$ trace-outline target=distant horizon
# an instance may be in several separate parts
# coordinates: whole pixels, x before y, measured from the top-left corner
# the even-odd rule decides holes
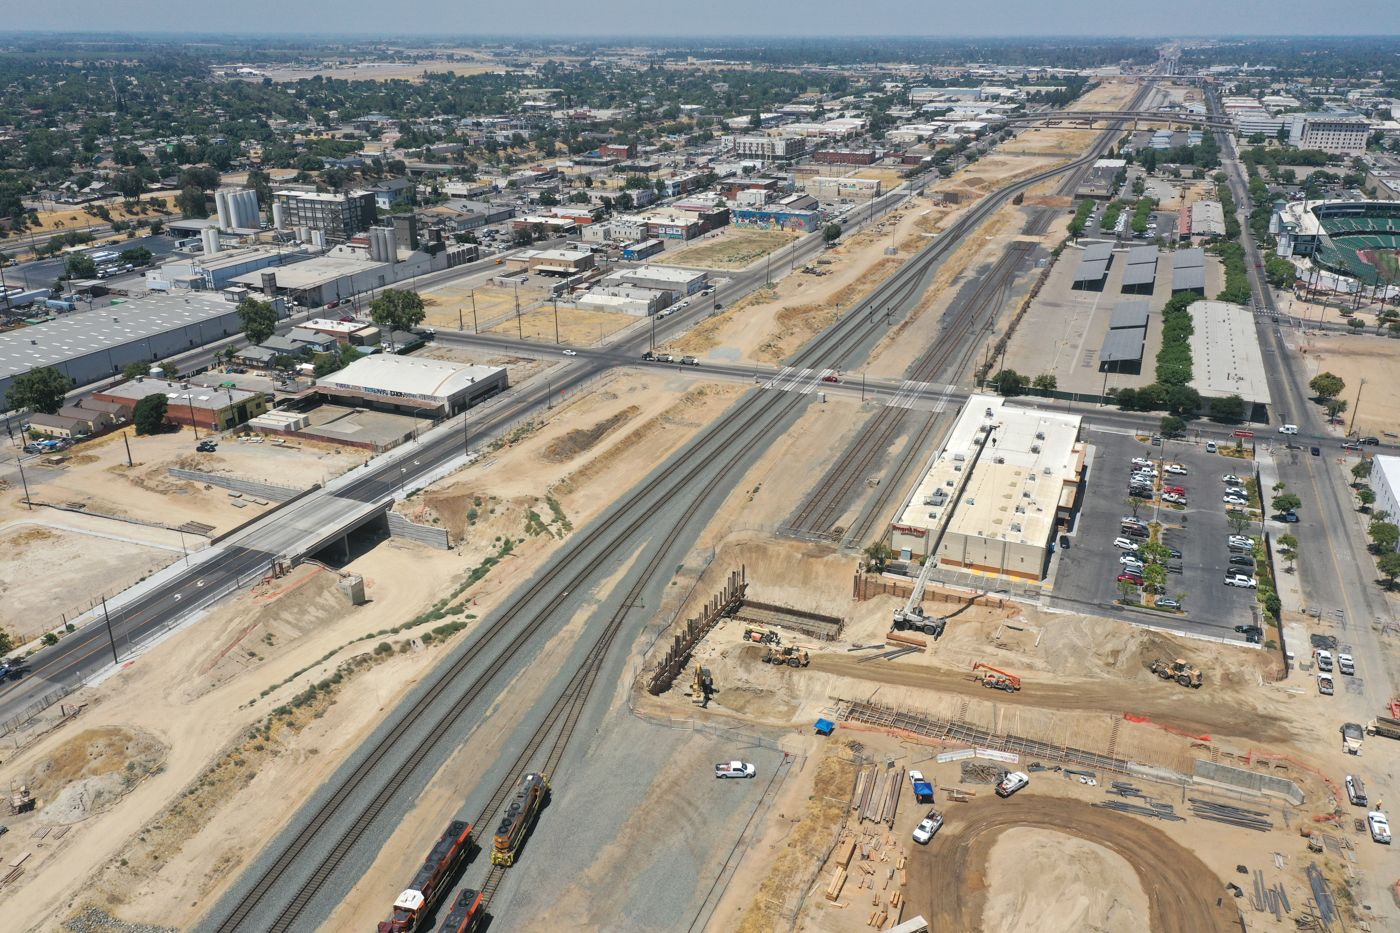
[[[1035,41],[1125,39],[1156,41],[1171,39],[1316,39],[1317,9],[1312,0],[1235,0],[1231,3],[1191,0],[1127,10],[1116,0],[986,0],[976,4],[946,0],[893,0],[859,16],[861,27],[878,20],[890,26],[855,37],[845,27],[853,17],[850,5],[832,0],[781,0],[760,6],[729,0],[713,0],[703,6],[664,0],[616,0],[602,8],[548,0],[531,5],[528,22],[548,29],[525,29],[517,7],[448,1],[428,11],[421,27],[389,36],[386,27],[401,28],[402,20],[382,3],[365,0],[241,0],[233,4],[178,0],[128,0],[123,4],[83,0],[44,5],[0,0],[7,24],[6,37],[37,33],[71,36],[188,36],[263,39],[270,37],[396,41],[421,38],[437,40],[520,38],[568,41],[687,39],[876,39],[894,37],[954,41],[993,39]],[[1330,38],[1400,36],[1400,20],[1394,0],[1355,0],[1345,7],[1345,20],[1329,20]],[[713,27],[726,21],[738,24],[739,34],[727,36]],[[1125,21],[1131,21],[1133,35],[1124,36]]]

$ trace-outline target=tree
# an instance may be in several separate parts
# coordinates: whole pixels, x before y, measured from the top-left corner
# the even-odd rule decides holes
[[[842,229],[839,223],[832,223],[826,226],[823,231],[823,240],[828,245],[833,243],[842,235]]]
[[[1186,424],[1180,417],[1173,415],[1168,415],[1160,419],[1159,426],[1160,433],[1165,436],[1178,436],[1185,431]]]
[[[1278,537],[1277,542],[1278,545],[1283,551],[1282,557],[1289,563],[1289,569],[1291,573],[1293,569],[1292,564],[1298,557],[1298,540],[1293,534],[1283,534]]]
[[[1355,481],[1360,482],[1366,479],[1371,475],[1373,466],[1372,461],[1368,459],[1363,459],[1351,467],[1351,473]]]
[[[141,246],[135,246],[122,251],[120,255],[121,262],[130,264],[134,266],[144,266],[150,263],[153,258],[153,253],[147,247]]]
[[[1395,580],[1400,574],[1400,553],[1389,553],[1382,557],[1378,562],[1378,568],[1383,575],[1387,578],[1387,589],[1393,588]]]
[[[1138,406],[1138,393],[1136,389],[1130,388],[1120,388],[1114,398],[1121,409],[1128,410],[1135,410]]]
[[[168,407],[168,397],[163,393],[155,393],[142,398],[135,406],[133,412],[133,419],[137,435],[148,435],[158,433],[162,430]]]
[[[128,364],[123,370],[123,375],[125,379],[132,380],[149,375],[151,371],[151,366],[149,362],[139,361]]]
[[[1209,404],[1209,414],[1214,419],[1224,421],[1237,421],[1243,418],[1245,413],[1245,403],[1239,395],[1231,395],[1221,398],[1212,398]]]
[[[1366,326],[1364,321],[1356,317],[1348,319],[1348,326],[1352,328],[1354,332],[1358,332]]]
[[[1302,503],[1300,497],[1291,493],[1281,493],[1272,499],[1271,506],[1276,513],[1285,513],[1293,511],[1301,507]]]
[[[1330,419],[1335,419],[1349,408],[1348,400],[1331,398],[1324,401],[1324,408],[1328,413]]]
[[[1117,586],[1122,602],[1136,602],[1137,590],[1136,584],[1129,580],[1117,580]]]
[[[867,560],[868,569],[872,572],[879,573],[883,572],[890,560],[894,559],[895,553],[884,541],[876,541],[864,549],[864,553]]]
[[[251,345],[257,345],[274,335],[277,318],[277,310],[271,302],[262,301],[249,297],[243,299],[239,304],[236,311],[241,321],[241,330]]]
[[[207,202],[204,190],[194,186],[187,186],[182,189],[175,199],[175,205],[182,213],[186,219],[199,218],[208,218]]]
[[[371,318],[375,323],[387,326],[390,330],[390,336],[395,331],[410,331],[424,320],[425,315],[424,304],[420,295],[416,291],[388,288],[370,303]]]
[[[1164,566],[1154,563],[1145,565],[1143,572],[1144,584],[1151,591],[1155,593],[1161,593],[1165,587],[1167,579],[1167,572]]]
[[[1188,385],[1173,385],[1168,388],[1166,395],[1166,405],[1170,411],[1180,414],[1195,412],[1202,407],[1202,401],[1198,391]]]
[[[1139,558],[1148,563],[1163,565],[1170,559],[1170,553],[1166,546],[1158,542],[1148,542],[1141,545],[1137,552]]]
[[[550,191],[542,191],[539,196],[539,203],[543,206],[555,206],[559,204],[559,198]]]
[[[87,254],[72,254],[65,261],[65,272],[69,277],[81,279],[89,279],[95,277],[97,271],[95,261]]]
[[[1057,388],[1057,377],[1051,374],[1043,374],[1035,377],[1032,383],[1033,387],[1048,392],[1054,392]]]
[[[35,413],[54,414],[63,406],[66,394],[76,388],[76,381],[54,367],[38,367],[14,378],[5,395],[6,406],[11,410],[25,408]]]
[[[1139,510],[1144,502],[1139,497],[1123,497],[1122,504],[1130,509],[1134,518],[1137,518]]]
[[[1029,377],[1023,376],[1010,369],[1000,371],[989,380],[995,385],[999,393],[1004,396],[1012,396],[1017,394],[1026,387],[1029,382]]]
[[[1362,487],[1357,493],[1358,498],[1362,512],[1373,505],[1376,500],[1376,493],[1369,487]]]
[[[1382,521],[1373,521],[1368,530],[1368,534],[1371,538],[1376,552],[1393,552],[1400,541],[1400,527],[1393,523]]]
[[[163,374],[163,378],[170,380],[175,380],[179,379],[181,375],[179,367],[177,363],[172,359],[159,363]]]
[[[1235,534],[1244,534],[1250,527],[1252,523],[1250,519],[1243,515],[1237,514],[1229,514],[1227,517],[1227,525]]]
[[[1321,400],[1336,398],[1345,388],[1345,382],[1339,377],[1329,372],[1324,372],[1314,377],[1309,383],[1309,388],[1315,393],[1317,398]]]

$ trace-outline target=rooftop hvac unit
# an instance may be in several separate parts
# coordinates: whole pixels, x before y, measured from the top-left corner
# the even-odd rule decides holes
[[[1041,453],[1041,445],[1037,444],[1031,445],[1031,452],[1037,454]]]
[[[933,520],[937,518],[937,513],[932,511],[927,513],[929,519]]]
[[[1030,490],[1022,490],[1022,498],[1031,498],[1032,494]]]
[[[975,506],[975,498],[970,497],[965,500],[965,504],[969,506]]]
[[[1012,532],[1020,533],[1022,529],[1021,523],[1011,523],[1010,528]]]
[[[945,481],[945,486],[951,487],[955,485],[954,481],[951,478]]]
[[[1021,504],[1016,504],[1014,511],[1018,513],[1025,513],[1025,506]]]
[[[953,454],[953,460],[956,462],[964,462],[966,458],[964,454],[958,453]]]
[[[925,496],[923,504],[926,506],[935,505],[935,496]]]
[[[1043,475],[1050,475],[1052,471],[1050,467],[1047,466],[1043,468]]]
[[[994,464],[1005,464],[1005,457],[998,456],[994,458]]]
[[[959,464],[955,464],[953,468],[955,472],[961,472],[963,467]]]
[[[1042,431],[1038,431],[1035,435],[1036,439],[1041,440],[1045,440],[1045,433]]]

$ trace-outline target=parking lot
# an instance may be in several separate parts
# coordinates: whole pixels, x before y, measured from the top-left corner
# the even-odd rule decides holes
[[[1094,613],[1141,624],[1150,624],[1244,642],[1244,636],[1234,631],[1236,625],[1260,625],[1255,590],[1223,584],[1231,569],[1227,538],[1232,533],[1227,524],[1222,477],[1231,473],[1247,480],[1252,475],[1253,461],[1223,457],[1191,442],[1166,440],[1163,447],[1151,447],[1130,435],[1088,424],[1085,436],[1094,449],[1083,504],[1070,536],[1070,546],[1056,554],[1051,604],[1070,610]],[[1164,507],[1160,499],[1143,500],[1137,511],[1141,521],[1163,523],[1160,542],[1182,553],[1178,573],[1169,573],[1163,597],[1174,598],[1183,593],[1184,615],[1115,606],[1122,551],[1112,543],[1121,535],[1121,519],[1133,513],[1124,503],[1135,457],[1178,463],[1189,471],[1183,476],[1162,475],[1168,483],[1186,488],[1188,506],[1183,510]]]

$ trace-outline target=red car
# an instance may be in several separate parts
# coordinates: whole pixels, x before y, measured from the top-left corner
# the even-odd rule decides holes
[[[1164,486],[1163,488],[1165,492],[1182,496],[1186,495],[1186,491],[1184,487],[1176,486]]]
[[[834,375],[827,375],[820,378],[824,382],[835,383],[839,383],[840,381],[838,377]]]
[[[1129,572],[1125,572],[1118,575],[1117,580],[1120,581],[1128,581],[1138,585],[1143,584],[1143,577],[1139,574]]]

